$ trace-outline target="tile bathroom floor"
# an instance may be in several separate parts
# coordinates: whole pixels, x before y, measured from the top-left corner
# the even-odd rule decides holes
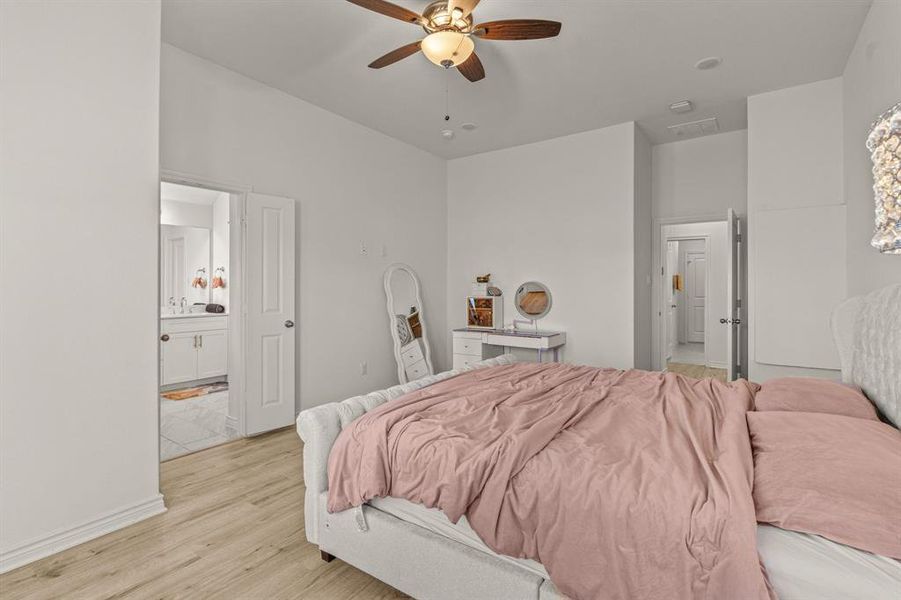
[[[170,400],[161,397],[160,426],[160,460],[163,461],[196,451],[218,445],[240,437],[236,432],[227,428],[226,421],[228,402],[228,390],[183,400]]]

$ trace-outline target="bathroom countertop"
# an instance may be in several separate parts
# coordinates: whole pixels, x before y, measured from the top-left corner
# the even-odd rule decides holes
[[[188,313],[180,314],[182,313],[170,314],[163,314],[159,317],[164,320],[174,319],[189,318],[219,317],[228,316],[228,312],[218,313],[213,313],[203,312],[201,313]]]

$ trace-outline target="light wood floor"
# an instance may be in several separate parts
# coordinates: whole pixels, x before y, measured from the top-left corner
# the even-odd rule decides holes
[[[677,373],[696,378],[713,378],[725,382],[727,375],[726,369],[711,368],[704,365],[686,364],[680,363],[668,362],[667,369],[671,372]]]
[[[212,598],[249,600],[301,598],[323,600],[405,598],[401,593],[339,560],[323,563],[317,548],[305,540],[303,517],[304,490],[301,463],[301,443],[293,428],[250,439],[238,441],[165,462],[161,466],[161,485],[169,511],[163,514],[0,576],[1,600],[28,599],[185,599]]]

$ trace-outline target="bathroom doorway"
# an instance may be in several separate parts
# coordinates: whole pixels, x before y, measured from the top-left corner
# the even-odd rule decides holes
[[[231,366],[234,362],[235,346],[230,324],[235,318],[233,312],[233,291],[236,286],[231,258],[232,216],[240,199],[238,194],[230,191],[190,185],[163,180],[161,184],[160,205],[160,395],[160,460],[164,461],[221,444],[242,437],[238,421],[238,400]]]
[[[293,199],[256,193],[248,186],[222,183],[166,170],[161,176],[159,257],[160,459],[167,460],[241,438],[289,426],[297,416],[296,346],[299,341],[296,310],[296,203]]]

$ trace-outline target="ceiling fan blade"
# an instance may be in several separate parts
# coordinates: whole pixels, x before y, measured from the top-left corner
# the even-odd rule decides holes
[[[419,51],[420,50],[421,40],[413,43],[403,46],[392,51],[377,59],[368,65],[370,68],[379,69],[399,61]]]
[[[378,13],[400,20],[419,25],[423,25],[427,22],[421,15],[399,6],[385,0],[346,0],[354,4]]]
[[[467,60],[457,66],[458,71],[471,82],[477,82],[485,77],[484,67],[474,51]]]
[[[448,0],[448,11],[451,12],[455,9],[460,9],[463,13],[463,17],[469,15],[475,8],[478,4],[480,0]]]
[[[554,37],[558,35],[562,26],[561,22],[543,20],[525,19],[511,19],[483,23],[474,27],[474,35],[486,40],[527,40]]]

